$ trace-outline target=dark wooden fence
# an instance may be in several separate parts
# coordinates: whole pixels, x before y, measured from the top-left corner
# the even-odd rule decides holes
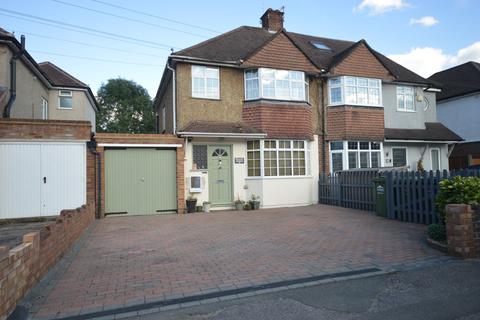
[[[392,171],[380,172],[372,170],[368,171],[342,171],[335,174],[320,174],[319,181],[319,203],[369,211],[374,211],[376,197],[373,179],[379,177],[385,177],[385,191],[387,206],[387,218],[409,222],[427,224],[439,222],[439,218],[436,211],[435,199],[439,189],[439,181],[454,176],[480,176],[480,170],[436,171],[423,172],[403,171]]]
[[[436,208],[435,201],[436,196],[439,190],[439,183],[442,179],[446,179],[455,176],[480,176],[480,171],[476,170],[469,170],[449,171],[412,172],[386,172],[384,175],[386,179],[387,213],[387,218],[403,221],[423,224],[438,223],[439,219]]]
[[[319,183],[319,203],[344,207],[349,208],[371,211],[375,210],[375,195],[373,186],[373,179],[380,176],[378,170],[371,170],[367,171],[342,171],[335,174],[320,174]]]

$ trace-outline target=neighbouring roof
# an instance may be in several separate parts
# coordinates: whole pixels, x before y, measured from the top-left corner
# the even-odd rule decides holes
[[[436,73],[429,77],[430,80],[438,82],[442,90],[443,91],[437,94],[437,100],[440,101],[446,99],[460,96],[476,92],[480,92],[480,63],[471,61]]]
[[[429,122],[425,124],[426,129],[403,129],[385,128],[385,140],[411,140],[434,141],[462,141],[463,139],[455,133],[446,127],[442,124],[437,122]]]
[[[43,62],[38,64],[41,70],[47,77],[52,84],[52,85],[57,86],[75,87],[82,88],[88,88],[88,85],[87,85],[74,77],[62,69],[52,63],[47,61],[48,62]]]
[[[235,29],[185,49],[172,53],[172,56],[181,56],[200,59],[215,62],[228,62],[241,64],[241,62],[247,59],[277,35],[262,28],[247,26],[242,26]],[[311,61],[318,69],[324,69],[328,71],[336,62],[340,61],[361,43],[366,44],[369,49],[384,66],[390,71],[397,81],[429,84],[428,80],[409,70],[369,47],[365,40],[361,40],[356,42],[312,36],[282,30],[285,34]],[[319,49],[313,43],[320,43],[329,48],[331,50]]]
[[[181,133],[216,133],[223,134],[221,133],[246,134],[264,134],[264,132],[260,130],[241,122],[226,122],[204,121],[193,121],[188,124],[178,132]]]

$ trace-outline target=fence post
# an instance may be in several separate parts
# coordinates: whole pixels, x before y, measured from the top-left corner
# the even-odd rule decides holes
[[[386,172],[385,176],[386,182],[386,186],[385,191],[387,195],[386,199],[387,203],[387,218],[392,219],[394,219],[394,206],[393,199],[395,190],[393,184],[393,173],[391,172]]]

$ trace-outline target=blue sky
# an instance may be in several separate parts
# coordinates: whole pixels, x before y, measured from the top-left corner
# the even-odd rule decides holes
[[[259,18],[268,7],[276,8],[285,7],[285,28],[290,31],[334,38],[352,40],[366,39],[371,46],[424,76],[448,67],[471,60],[480,61],[480,25],[479,18],[480,0],[429,0],[425,1],[409,0],[294,1],[288,0],[199,1],[109,0],[24,0],[20,1],[1,1],[0,6],[0,26],[19,36],[24,33],[27,38],[27,49],[37,61],[51,61],[89,85],[94,92],[109,78],[121,77],[133,80],[147,88],[150,94],[154,96],[159,83],[170,47],[177,49],[187,47],[242,25],[259,26]],[[33,21],[40,21],[30,16],[58,21],[123,36],[121,42],[110,36],[106,38],[73,31],[65,26],[60,28]],[[113,4],[157,16],[150,16],[106,5]],[[127,20],[99,13],[91,10],[103,11],[139,21]],[[127,38],[140,39],[142,43],[134,43]]]

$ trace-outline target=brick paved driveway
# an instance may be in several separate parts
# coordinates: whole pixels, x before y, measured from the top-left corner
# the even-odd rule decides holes
[[[53,289],[35,303],[36,317],[58,317],[166,299],[254,285],[270,282],[374,266],[382,268],[395,264],[441,257],[440,253],[426,246],[424,242],[424,226],[393,221],[377,217],[372,214],[338,207],[316,205],[307,207],[203,214],[123,217],[108,218],[100,221],[66,270],[55,277],[50,285]]]

